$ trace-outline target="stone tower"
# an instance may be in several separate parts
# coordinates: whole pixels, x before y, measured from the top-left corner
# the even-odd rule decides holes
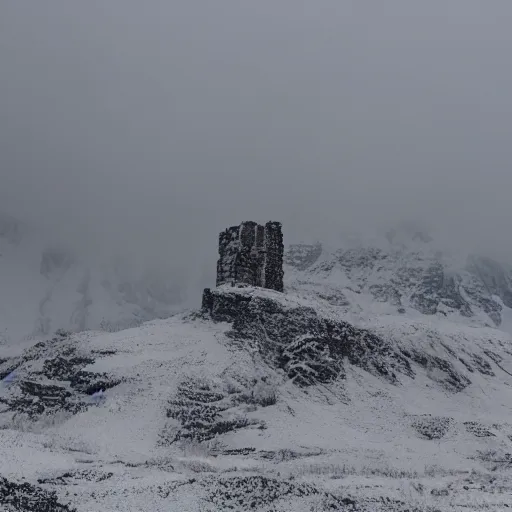
[[[219,234],[219,259],[217,265],[217,286],[224,284],[243,284],[271,289],[278,291],[283,291],[283,260],[284,248],[281,222],[268,222],[264,226],[251,221],[245,222],[238,226],[231,227]]]

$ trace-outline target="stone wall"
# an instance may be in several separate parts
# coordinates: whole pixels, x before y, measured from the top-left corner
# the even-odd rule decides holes
[[[283,279],[284,275],[283,266],[284,247],[283,243],[282,226],[280,222],[269,222],[265,225],[264,248],[264,253],[265,257],[264,261],[263,272],[262,287],[279,291],[283,291]]]
[[[224,284],[243,284],[271,289],[283,292],[283,257],[284,251],[282,229],[280,222],[269,222],[264,226],[260,225],[255,222],[249,221],[237,226],[230,227],[219,235],[219,259],[217,265],[217,286]]]

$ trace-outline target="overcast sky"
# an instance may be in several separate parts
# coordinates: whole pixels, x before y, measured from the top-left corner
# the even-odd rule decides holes
[[[416,217],[452,232],[454,237],[505,250],[511,249],[512,121],[512,2],[508,0],[355,1],[345,0],[269,0],[247,1],[135,0],[37,1],[1,0],[0,5],[0,205],[3,210],[50,225],[60,235],[93,249],[126,248],[144,259],[171,260],[190,269],[215,267],[217,231],[243,220],[282,220],[288,240],[321,238],[342,229],[356,230]]]

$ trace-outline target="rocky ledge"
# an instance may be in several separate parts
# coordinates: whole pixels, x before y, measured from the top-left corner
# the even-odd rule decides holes
[[[237,288],[221,287],[214,290],[204,290],[202,312],[216,322],[230,322],[233,328],[227,333],[231,339],[251,344],[256,348],[266,362],[278,367],[297,385],[302,386],[331,382],[345,375],[344,360],[395,383],[398,379],[397,372],[412,376],[413,372],[409,360],[384,340],[369,331],[357,328],[345,322],[320,316],[314,308],[295,303],[281,294],[250,288]]]
[[[418,350],[408,350],[391,340],[384,338],[369,330],[359,328],[336,317],[323,316],[319,310],[289,296],[277,292],[249,287],[236,287],[222,286],[213,290],[207,289],[203,293],[202,314],[215,322],[227,322],[232,325],[226,336],[235,341],[248,345],[259,354],[266,363],[280,370],[297,385],[302,387],[318,384],[326,384],[345,377],[347,364],[355,366],[397,385],[405,378],[414,378],[417,372],[428,369],[430,374],[435,375],[437,383],[450,392],[458,392],[466,388],[471,382],[467,375],[449,360]],[[438,368],[438,373],[429,371]]]

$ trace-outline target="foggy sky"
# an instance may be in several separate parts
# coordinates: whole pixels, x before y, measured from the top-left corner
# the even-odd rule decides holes
[[[512,30],[512,3],[508,0],[435,0],[431,2],[322,0],[237,1],[109,0],[24,2],[3,0],[0,5],[0,209],[43,224],[91,255],[122,250],[146,262],[169,263],[192,273],[215,267],[217,232],[242,220],[282,220],[288,241],[329,237],[343,229],[360,230],[408,219],[421,219],[455,239],[512,253],[510,232],[512,169]]]

